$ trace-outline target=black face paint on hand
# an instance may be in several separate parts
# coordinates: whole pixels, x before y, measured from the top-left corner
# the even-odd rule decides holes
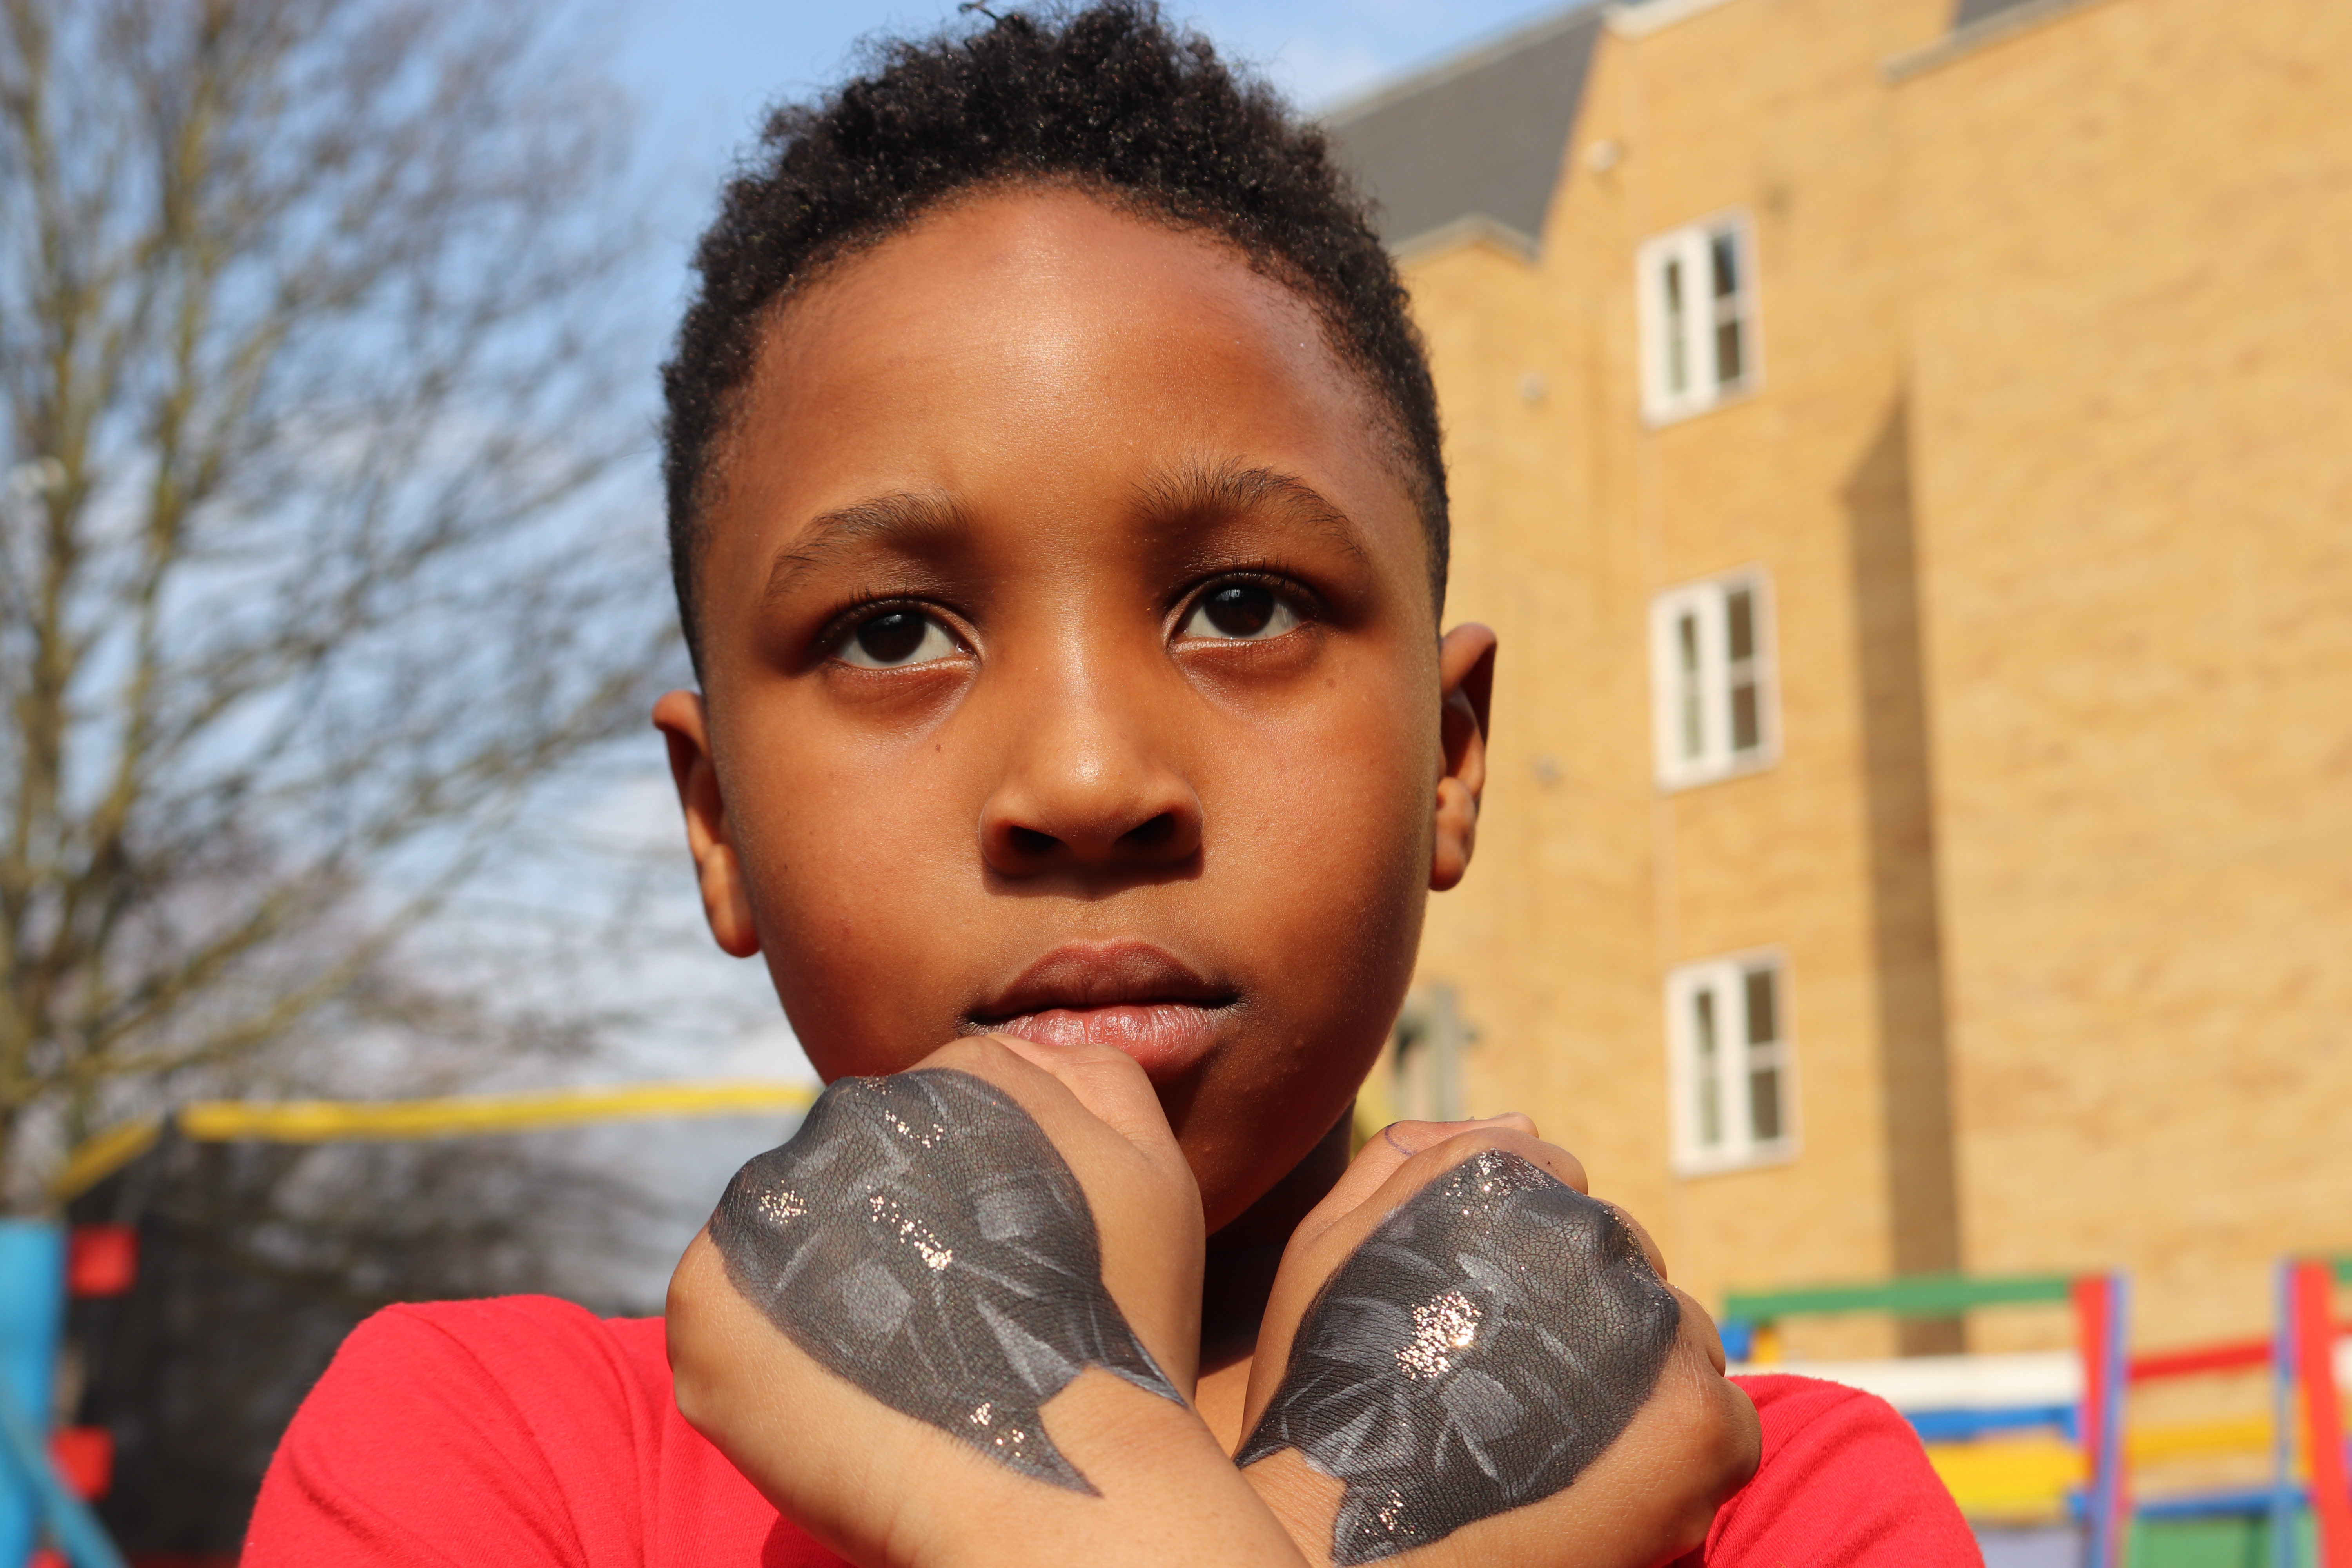
[[[928,1068],[888,1077],[839,1079],[817,1100],[792,1141],[749,1162],[732,1179],[708,1227],[732,1283],[804,1352],[885,1405],[938,1427],[1022,1473],[1092,1496],[1094,1489],[1049,1441],[1038,1410],[1090,1364],[1181,1405],[1182,1397],[1131,1330],[1102,1281],[1097,1233],[1082,1187],[1038,1124],[1012,1099],[972,1074]]]
[[[1437,1541],[1467,1524],[1557,1494],[1601,1454],[1650,1397],[1679,1330],[1679,1304],[1651,1269],[1629,1227],[1612,1212],[1515,1154],[1488,1151],[1461,1164],[1391,1213],[1328,1280],[1300,1323],[1282,1384],[1236,1460],[1244,1467],[1292,1447],[1315,1468],[1347,1484],[1332,1538],[1335,1563],[1362,1564]]]

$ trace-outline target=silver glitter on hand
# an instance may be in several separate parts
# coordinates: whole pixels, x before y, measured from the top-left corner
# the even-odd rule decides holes
[[[731,1182],[709,1226],[732,1284],[806,1353],[889,1407],[921,1419],[1020,1472],[1076,1491],[1094,1489],[1043,1433],[1039,1408],[1090,1364],[1181,1405],[1182,1397],[1137,1338],[1102,1282],[1098,1237],[1082,1187],[1042,1130],[1018,1104],[981,1079],[956,1070],[929,1069],[886,1078],[840,1079],[821,1096],[793,1141],[748,1163]]]
[[[1462,1527],[1559,1492],[1610,1446],[1648,1400],[1679,1331],[1679,1304],[1650,1268],[1631,1232],[1613,1213],[1516,1155],[1488,1151],[1453,1169],[1390,1214],[1333,1275],[1300,1322],[1283,1380],[1236,1461],[1250,1466],[1286,1447],[1346,1486],[1331,1543],[1336,1564],[1363,1564],[1443,1539]]]
[[[1449,1290],[1433,1300],[1412,1307],[1413,1335],[1395,1354],[1399,1366],[1410,1378],[1433,1378],[1451,1369],[1453,1362],[1449,1353],[1466,1350],[1475,1343],[1481,1315],[1480,1309],[1459,1290]]]

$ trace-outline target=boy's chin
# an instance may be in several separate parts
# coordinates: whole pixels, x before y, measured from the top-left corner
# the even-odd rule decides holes
[[[1103,1045],[1120,1050],[1137,1061],[1155,1084],[1166,1085],[1195,1069],[1213,1051],[1226,1030],[1233,1012],[1232,1005],[1169,1001],[1123,1004],[1087,1008],[1053,1008],[987,1024],[988,1030],[1051,1046]]]

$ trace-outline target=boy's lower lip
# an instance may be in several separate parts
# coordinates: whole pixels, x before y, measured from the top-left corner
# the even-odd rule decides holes
[[[1197,1002],[1160,1001],[1119,1004],[1096,1007],[1047,1009],[984,1024],[987,1030],[1049,1045],[1108,1045],[1133,1058],[1156,1082],[1177,1077],[1202,1060],[1215,1045],[1223,1023],[1224,1006]]]

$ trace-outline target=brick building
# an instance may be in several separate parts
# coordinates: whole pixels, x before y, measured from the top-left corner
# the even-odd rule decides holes
[[[2287,1249],[2352,1250],[2352,6],[2266,0],[1650,0],[1567,13],[1332,114],[1334,139],[1379,198],[1430,342],[1447,420],[1456,508],[1451,616],[1487,620],[1502,636],[1488,809],[1470,879],[1433,905],[1422,959],[1423,1023],[1398,1070],[1407,1108],[1523,1106],[1648,1224],[1694,1292],[1918,1273],[2133,1269],[2146,1344],[2253,1332],[2269,1320],[2267,1264]],[[1968,1332],[1980,1350],[2063,1340],[2063,1318],[1987,1313]],[[1818,1322],[1797,1350],[1868,1354],[1897,1347],[1884,1325]],[[1925,1323],[1902,1348],[1950,1347],[1959,1327]]]

